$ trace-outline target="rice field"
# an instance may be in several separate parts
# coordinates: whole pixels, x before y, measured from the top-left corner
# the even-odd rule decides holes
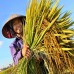
[[[11,74],[11,71],[13,67],[11,67],[7,69],[0,72],[0,74]]]
[[[45,65],[49,72],[49,74],[74,74],[74,59],[73,61],[74,55],[74,49],[73,51],[74,45],[74,40],[71,39],[72,36],[74,36],[74,31],[73,29],[69,29],[69,27],[73,25],[74,23],[70,18],[70,14],[72,13],[68,12],[62,13],[62,11],[61,11],[63,7],[63,6],[58,7],[59,0],[58,0],[55,2],[52,1],[54,0],[40,0],[40,2],[39,2],[36,0],[32,0],[32,1],[29,7],[27,8],[26,13],[26,22],[24,27],[23,25],[23,42],[24,44],[28,44],[31,50],[32,51],[33,51],[35,56],[37,56],[38,51],[39,52],[43,52],[45,54],[46,58],[42,57],[44,61]],[[23,58],[20,62],[15,68],[17,69],[15,70],[13,74],[15,73],[15,74],[40,74],[42,73],[37,73],[36,70],[40,69],[38,68],[37,68],[34,57],[32,58],[28,60],[27,60]],[[0,74],[11,74],[11,73],[13,69],[13,67],[10,68],[6,70],[1,72]],[[16,73],[15,72],[19,72],[17,73]],[[50,65],[49,63],[50,61]]]

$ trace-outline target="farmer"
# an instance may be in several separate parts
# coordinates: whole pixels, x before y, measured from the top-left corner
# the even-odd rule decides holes
[[[14,65],[17,65],[19,60],[23,57],[27,58],[31,58],[30,57],[32,54],[30,50],[28,45],[24,45],[23,47],[23,38],[22,40],[23,34],[23,24],[25,24],[25,20],[23,20],[27,18],[26,17],[21,15],[14,14],[10,16],[8,20],[3,27],[2,32],[3,36],[10,39],[11,38],[15,38],[14,42],[10,45],[10,49],[11,53],[13,59]],[[40,61],[41,59],[42,58],[37,58],[37,62],[38,60],[41,64],[44,62]],[[47,74],[45,72],[42,74]],[[24,22],[23,23],[23,21],[24,21]],[[44,70],[44,69],[43,68],[43,70]]]
[[[2,30],[2,32],[3,36],[10,39],[10,38],[14,38],[15,36],[15,38],[14,42],[10,45],[10,49],[12,57],[13,57],[14,65],[17,65],[19,60],[24,56],[25,58],[29,58],[31,54],[28,46],[26,45],[25,44],[23,49],[23,43],[22,38],[23,34],[22,36],[23,32],[22,29],[23,31],[22,27],[23,29],[22,24],[23,24],[26,22],[23,23],[23,21],[26,17],[21,15],[13,14],[15,15],[11,15],[8,20],[5,24]],[[22,50],[21,51],[21,49],[22,49]]]

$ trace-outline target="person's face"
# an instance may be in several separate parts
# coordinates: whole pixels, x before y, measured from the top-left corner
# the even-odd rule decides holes
[[[23,29],[22,22],[21,23],[20,19],[17,19],[13,20],[13,27],[14,31],[18,34],[21,34]]]

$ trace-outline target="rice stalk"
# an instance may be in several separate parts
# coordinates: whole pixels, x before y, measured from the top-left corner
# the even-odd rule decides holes
[[[40,67],[38,62],[36,62],[37,58],[36,58],[38,53],[41,53],[45,55],[45,57],[43,56],[40,57],[44,60],[44,64],[48,70],[48,73],[45,74],[47,74],[51,73],[52,74],[64,74],[64,70],[66,70],[66,69],[70,71],[70,68],[72,68],[72,71],[70,72],[71,74],[74,68],[73,60],[70,58],[74,56],[69,55],[72,54],[68,51],[73,51],[72,46],[70,44],[74,45],[72,44],[73,40],[70,39],[70,37],[74,35],[73,31],[67,29],[73,24],[73,23],[70,18],[69,16],[70,14],[71,13],[67,12],[61,16],[61,11],[62,7],[59,7],[58,9],[58,4],[59,0],[57,0],[54,4],[53,6],[53,0],[31,0],[30,4],[26,11],[26,19],[25,26],[23,26],[23,44],[25,44],[29,45],[30,49],[33,53],[33,55],[28,59],[22,59],[22,60],[17,66],[18,73],[16,73],[16,74],[20,73],[18,74],[42,74]],[[62,42],[65,45],[61,45]],[[66,23],[66,27],[65,25]]]

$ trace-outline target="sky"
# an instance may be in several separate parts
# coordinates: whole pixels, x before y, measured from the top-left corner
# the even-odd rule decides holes
[[[26,13],[26,9],[29,2],[29,0],[0,0],[0,68],[2,68],[7,67],[10,63],[11,65],[13,61],[12,58],[10,51],[9,46],[14,40],[15,39],[8,39],[3,37],[2,32],[2,28],[4,24],[10,15],[14,14],[18,14],[25,15]],[[59,5],[59,6],[64,5],[63,9],[61,10],[65,12],[65,11],[69,11],[70,10],[72,14],[71,15],[72,20],[74,21],[74,0],[60,0]]]

